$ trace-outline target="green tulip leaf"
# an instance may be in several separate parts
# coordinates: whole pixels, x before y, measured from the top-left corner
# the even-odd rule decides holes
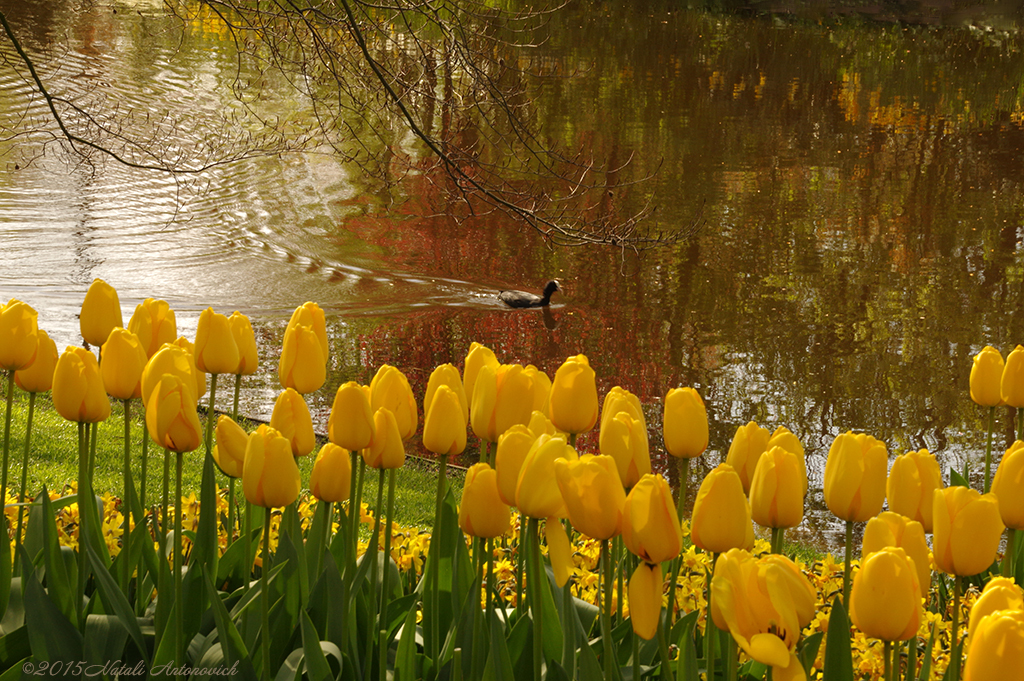
[[[61,553],[55,517],[45,485],[39,501],[42,515],[39,519],[42,530],[42,552],[49,595],[63,614],[73,622],[76,617],[76,604],[83,596],[78,594],[77,567],[74,574],[70,574]],[[88,544],[81,544],[80,549]]]
[[[300,681],[302,674],[303,664],[305,653],[302,648],[296,648],[286,658],[274,677],[274,681]],[[264,675],[266,678],[270,675]]]
[[[807,674],[809,675],[813,664],[816,659],[819,648],[825,632],[819,631],[803,639],[798,646],[798,656]]]
[[[45,592],[36,577],[26,553],[22,550],[20,554],[22,562],[22,569],[26,615],[26,626],[33,657],[38,660],[72,662],[84,660],[83,640],[81,633],[61,611]]]
[[[487,660],[484,668],[483,681],[516,681],[506,639],[504,635],[504,626],[497,613],[491,612],[490,641]],[[601,673],[598,665],[596,675],[587,674],[594,671],[592,667],[585,668],[580,678],[599,678]]]
[[[28,629],[24,625],[14,630],[10,633],[0,638],[0,667],[8,667],[19,661],[31,655],[31,647]],[[18,667],[20,671],[20,663]]]
[[[699,681],[698,671],[697,652],[693,634],[699,613],[695,610],[679,619],[671,629],[670,640],[676,643],[680,651],[677,661],[675,678],[679,681]]]
[[[306,612],[300,612],[302,646],[304,653],[305,674],[310,681],[332,681],[336,677],[324,652],[328,653],[338,661],[339,669],[342,663],[341,651],[334,644],[327,641],[320,641]]]
[[[527,679],[533,676],[532,624],[531,617],[524,616],[519,618],[512,627],[507,640],[507,647],[514,673],[516,679]]]
[[[931,678],[932,655],[935,639],[936,622],[933,622],[930,631],[929,639],[926,647],[922,655],[922,665],[917,678],[927,680]]]
[[[826,638],[826,646],[823,672],[828,681],[853,681],[853,665],[852,661],[850,627],[845,609],[842,604],[841,596],[837,596],[833,601]]]
[[[94,665],[103,665],[110,661],[122,658],[129,636],[129,632],[119,618],[113,615],[102,615],[92,614],[87,617],[86,622],[84,639],[85,659]]]
[[[418,678],[417,661],[416,626],[416,608],[412,607],[407,612],[405,620],[398,637],[398,647],[395,662],[394,681],[413,681]]]
[[[26,656],[9,666],[0,676],[0,681],[17,681],[21,679],[23,673],[22,671],[24,663],[28,662],[32,660],[32,656]]]
[[[124,629],[130,636],[143,660],[147,658],[147,650],[134,610],[110,573],[102,564],[100,559],[90,545],[86,547],[87,555],[92,567],[93,573],[96,578],[97,590],[106,611],[115,615]],[[103,661],[117,659],[118,654]]]
[[[318,559],[328,547],[324,546],[324,534],[327,523],[327,509],[334,506],[327,502],[319,501],[316,505],[313,517],[306,535],[305,544],[305,552],[307,559],[307,578],[310,585],[315,584],[319,577],[316,570]]]
[[[219,555],[218,532],[217,528],[218,520],[217,513],[200,513],[198,527],[191,552],[190,559],[190,564],[204,565],[212,574],[219,575],[218,568]],[[217,509],[216,480],[215,467],[211,453],[205,453],[200,488],[200,509]],[[205,598],[204,589],[199,589],[200,597]],[[206,608],[200,606],[199,613],[204,612]]]
[[[222,586],[226,583],[236,585],[243,584],[246,577],[245,572],[245,541],[242,536],[232,542],[221,556],[217,566],[216,585]]]
[[[963,475],[954,468],[950,468],[950,487],[956,486],[969,487],[971,486],[967,477],[967,469],[966,466]]]
[[[249,653],[245,646],[239,633],[233,622],[227,609],[209,578],[204,566],[203,573],[204,580],[216,625],[221,651],[225,666],[232,667],[237,661],[243,680],[255,680],[257,676],[251,662]]]

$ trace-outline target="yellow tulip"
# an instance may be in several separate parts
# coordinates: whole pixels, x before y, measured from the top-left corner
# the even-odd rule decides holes
[[[294,456],[304,456],[312,452],[316,444],[315,434],[313,430],[311,415],[304,399],[299,393],[290,388],[286,388],[278,397],[273,408],[270,425],[289,441]]]
[[[1024,442],[1018,440],[1014,442],[1001,459],[991,486],[991,492],[997,496],[1001,519],[1006,526],[1017,530],[1024,529],[1024,494],[1021,493],[1024,488]]]
[[[463,415],[463,407],[456,392],[444,385],[437,388],[424,420],[423,444],[428,450],[443,456],[452,456],[460,454],[466,448],[467,436],[466,431],[467,425]]]
[[[555,517],[549,517],[545,523],[545,536],[547,541],[549,557],[551,561],[553,574],[558,587],[564,587],[571,575],[573,567],[572,558],[572,549],[568,537],[560,520]]]
[[[31,363],[27,366],[15,372],[15,382],[21,389],[31,393],[45,392],[51,389],[53,383],[54,373],[59,356],[54,342],[45,331],[40,329],[37,336],[37,349]]]
[[[514,425],[524,425],[529,423],[533,409],[533,382],[521,365],[501,365],[496,369],[486,366],[482,367],[477,376],[474,390],[471,425],[478,438],[489,442],[496,442],[499,436]]]
[[[55,409],[65,420],[77,422],[98,422],[106,420],[110,414],[110,405],[108,397],[104,390],[99,365],[95,357],[91,352],[80,347],[68,346],[58,359],[53,376],[52,397]]]
[[[585,455],[576,460],[558,459],[554,460],[554,471],[559,490],[566,507],[569,519],[574,529],[591,538],[602,540],[609,539],[621,533],[623,506],[625,502],[625,494],[614,459],[604,455]]]
[[[752,421],[747,424],[738,428],[730,445],[725,462],[734,468],[743,483],[744,489],[749,494],[751,484],[758,460],[766,451],[770,435],[769,431]]]
[[[288,506],[296,500],[301,490],[300,474],[288,440],[271,427],[264,424],[248,437],[243,474],[243,489],[246,499],[251,503],[264,508],[270,508]]]
[[[637,396],[619,386],[614,386],[606,395],[602,404],[600,423],[600,428],[604,428],[606,423],[617,416],[621,412],[627,412],[637,421],[645,422],[642,406]]]
[[[1024,407],[1024,346],[1018,345],[1007,356],[1000,381],[1000,394],[1002,403],[1017,408]]]
[[[1004,610],[995,612],[980,619],[975,628],[974,635],[970,637],[966,663],[964,669],[964,681],[1024,681],[1024,611],[1016,610]]]
[[[146,423],[148,432],[152,440],[160,447],[177,452],[189,452],[199,447],[203,439],[203,432],[198,419],[196,399],[187,380],[172,374],[164,374],[156,384],[150,395],[146,412]]]
[[[0,370],[15,371],[28,367],[32,363],[38,347],[38,336],[37,313],[31,306],[12,298],[6,305],[0,307]]]
[[[926,448],[916,452],[910,451],[894,460],[887,479],[886,492],[889,510],[921,523],[925,532],[932,532],[932,503],[934,490],[943,488],[942,475],[937,459]]]
[[[666,396],[664,406],[663,427],[665,447],[669,454],[678,458],[693,458],[701,455],[707,448],[709,440],[709,429],[707,413],[703,400],[695,389],[689,387],[670,389]]]
[[[358,451],[369,447],[373,442],[375,433],[374,420],[370,404],[369,389],[350,380],[338,388],[331,410],[328,422],[328,432],[330,441],[350,451]]]
[[[626,488],[631,488],[645,475],[651,473],[651,468],[646,427],[643,421],[635,418],[627,411],[621,411],[602,425],[599,436],[599,445],[601,453],[610,456],[615,460],[622,483]]]
[[[569,358],[560,366],[555,375],[549,397],[549,415],[552,422],[559,430],[569,433],[578,434],[590,431],[598,420],[598,400],[595,374],[585,355],[580,354]]]
[[[531,411],[538,411],[547,416],[547,412],[552,384],[550,379],[545,372],[539,370],[533,365],[527,365],[524,369],[524,373],[530,378],[533,389],[533,401]]]
[[[394,469],[402,467],[405,461],[405,449],[395,416],[386,408],[381,408],[374,413],[374,424],[375,436],[370,446],[362,450],[362,457],[369,467],[379,469]]]
[[[546,415],[541,410],[534,410],[531,415],[528,425],[529,430],[536,436],[543,434],[555,435],[560,433],[554,426]]]
[[[418,423],[418,412],[416,402],[406,376],[395,367],[385,364],[379,368],[370,384],[370,403],[371,411],[375,412],[381,408],[386,408],[394,414],[403,440],[408,441],[416,431]]]
[[[628,583],[629,612],[633,630],[637,635],[645,640],[651,640],[655,637],[660,620],[663,597],[664,583],[660,564],[651,564],[641,561],[632,574]]]
[[[470,348],[465,359],[464,370],[464,388],[466,396],[472,399],[475,386],[476,378],[480,369],[485,365],[495,369],[499,366],[499,362],[496,357],[493,351],[481,344],[475,341],[471,343]]]
[[[907,640],[916,636],[923,616],[922,595],[916,568],[913,561],[902,548],[889,546],[872,553],[862,560],[860,569],[854,578],[850,595],[850,616],[852,621],[866,636],[891,642]]]
[[[300,326],[307,326],[311,328],[319,342],[322,356],[325,362],[329,356],[329,346],[326,331],[326,323],[324,311],[316,303],[306,302],[294,311],[288,323],[287,327]]]
[[[320,501],[339,503],[349,498],[351,478],[351,460],[349,451],[329,441],[319,450],[311,472],[309,485],[311,494]]]
[[[798,463],[803,483],[803,491],[805,495],[808,488],[805,453],[804,449],[798,438],[784,426],[780,426],[771,435],[766,446],[766,452],[776,446],[780,446],[784,449],[791,452],[797,456]]]
[[[1004,361],[999,351],[990,346],[985,346],[981,352],[974,357],[969,382],[971,399],[982,407],[993,407],[1002,404],[1001,385],[1004,368]]]
[[[888,456],[885,445],[873,437],[862,433],[858,434],[847,432],[836,437],[828,452],[824,474],[824,497],[829,510],[840,519],[851,522],[863,522],[876,515],[881,511],[885,499]]]
[[[124,327],[118,296],[116,290],[104,281],[97,278],[91,284],[84,299],[80,314],[80,329],[82,336],[87,343],[94,346],[101,346],[115,327]]]
[[[775,446],[759,458],[750,487],[750,506],[752,519],[763,527],[786,528],[799,525],[803,518],[805,482],[801,475],[798,455],[779,446]]]
[[[727,464],[721,464],[706,475],[701,484],[694,503],[691,519],[691,542],[704,551],[719,554],[733,548],[752,549],[754,540],[750,504],[744,492],[742,482],[733,468]]]
[[[215,430],[216,434],[216,441],[212,453],[215,462],[222,473],[231,478],[241,478],[243,473],[244,460],[248,439],[247,432],[229,416],[222,414],[218,416]]]
[[[579,459],[575,449],[568,445],[564,437],[542,435],[533,442],[522,464],[516,486],[515,504],[524,515],[533,518],[566,517],[567,510],[555,477],[555,461],[559,459],[574,461]]]
[[[731,549],[720,556],[716,562],[711,587],[714,622],[722,629],[728,630],[746,654],[760,662],[781,669],[788,669],[794,662],[793,652],[802,629],[815,617],[817,595],[807,579],[790,559],[778,554],[767,554],[758,560],[742,549]]]
[[[147,298],[137,306],[126,328],[138,337],[149,359],[166,343],[173,343],[177,337],[177,328],[175,314],[166,301],[152,298]]]
[[[313,328],[306,325],[287,326],[278,371],[279,380],[282,387],[291,388],[302,394],[312,393],[322,386],[326,378],[326,357],[323,353],[321,344]]]
[[[515,492],[521,468],[526,457],[537,437],[528,427],[517,425],[510,428],[499,437],[495,457],[495,465],[499,494],[503,502],[511,506],[515,504]]]
[[[458,516],[460,528],[469,536],[489,539],[504,535],[510,528],[510,507],[502,501],[498,493],[496,472],[487,463],[477,463],[470,467],[466,474]]]
[[[228,319],[225,315],[217,313],[210,307],[200,314],[196,334],[194,352],[197,368],[205,373],[218,374],[236,373],[241,360],[238,347]]]
[[[995,560],[1004,526],[1000,518],[998,499],[991,493],[982,495],[978,491],[964,487],[956,486],[933,491],[933,556],[938,569],[948,574],[962,576],[976,575],[987,569]]]
[[[437,366],[432,372],[429,378],[423,401],[425,413],[432,402],[434,394],[440,385],[445,385],[455,392],[464,411],[464,420],[469,423],[469,404],[458,369],[453,365],[449,363]]]
[[[230,329],[239,352],[239,363],[236,369],[232,373],[240,375],[249,375],[255,373],[258,368],[258,352],[254,332],[248,317],[236,310],[228,319]]]
[[[862,559],[874,552],[887,547],[901,547],[913,561],[916,569],[922,596],[928,599],[931,571],[931,554],[922,524],[892,511],[886,511],[869,520],[865,528],[862,543]]]
[[[622,537],[627,549],[649,563],[659,563],[677,557],[682,547],[681,530],[676,509],[668,482],[660,475],[645,474],[629,492],[623,507]]]
[[[195,346],[185,336],[180,336],[174,341],[174,345],[186,351],[189,357],[189,366],[196,389],[197,400],[205,395],[207,391],[207,384],[206,373],[198,369],[195,362]]]
[[[971,607],[969,621],[968,640],[972,637],[982,619],[987,616],[998,611],[1007,610],[1024,611],[1024,593],[1019,585],[1013,579],[1008,577],[997,576],[991,578],[984,588],[980,596]]]
[[[148,406],[149,398],[163,374],[172,374],[187,381],[194,395],[202,395],[197,388],[196,378],[199,373],[195,367],[194,360],[190,352],[186,349],[176,344],[165,344],[148,361],[143,371],[141,381],[141,395],[144,405]]]
[[[142,389],[141,380],[143,371],[148,361],[145,351],[137,336],[129,331],[119,327],[112,330],[107,340],[101,347],[101,370],[105,391],[114,398],[123,400],[140,398]]]

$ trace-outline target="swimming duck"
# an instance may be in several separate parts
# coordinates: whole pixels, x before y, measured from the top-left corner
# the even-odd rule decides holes
[[[527,292],[515,290],[503,291],[499,291],[498,298],[508,306],[515,308],[545,307],[549,305],[552,294],[557,291],[561,291],[557,281],[551,279],[545,286],[542,296]]]

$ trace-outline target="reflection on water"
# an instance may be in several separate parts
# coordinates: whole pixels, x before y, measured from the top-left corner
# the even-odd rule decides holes
[[[26,166],[13,162],[46,141],[40,137],[3,142],[6,164],[0,183],[0,294],[24,299],[40,311],[40,324],[64,344],[77,342],[77,309],[91,278],[100,276],[118,288],[126,314],[145,296],[166,297],[188,335],[204,307],[249,313],[260,337],[263,369],[245,399],[251,413],[265,416],[272,403],[282,330],[294,306],[316,300],[331,316],[332,383],[311,399],[315,417],[325,424],[334,387],[348,379],[366,381],[385,362],[404,369],[420,395],[435,364],[461,361],[471,341],[484,342],[506,362],[533,363],[551,374],[567,355],[586,353],[598,374],[601,393],[618,384],[638,394],[646,406],[655,461],[670,469],[660,452],[660,399],[671,386],[694,385],[705,398],[713,425],[705,469],[718,464],[738,426],[752,419],[771,429],[785,424],[804,441],[818,509],[824,456],[837,433],[864,430],[886,441],[892,454],[926,446],[955,467],[981,458],[984,414],[966,396],[971,357],[987,342],[1007,352],[1024,339],[1024,193],[1024,45],[1013,10],[978,18],[937,10],[914,25],[807,15],[781,6],[687,11],[651,0],[640,15],[620,3],[583,1],[552,17],[549,41],[519,58],[543,74],[533,85],[537,116],[547,136],[601,158],[632,159],[624,172],[656,175],[606,198],[609,215],[629,215],[649,200],[657,207],[652,220],[666,228],[687,222],[702,208],[706,226],[689,242],[639,258],[624,250],[548,250],[532,231],[493,218],[456,222],[437,212],[436,188],[429,177],[410,175],[394,194],[380,193],[326,154],[304,154],[221,167],[186,182],[109,164],[72,169],[51,147]],[[154,6],[73,12],[53,3],[0,2],[53,83],[72,93],[101,91],[157,118],[186,106],[199,131],[211,131],[231,101],[232,45],[210,25],[179,26]],[[0,71],[0,122],[6,127],[42,114],[42,105],[9,70]],[[535,289],[556,276],[565,292],[553,310],[508,310],[494,296],[502,288]],[[827,513],[814,512],[805,524],[806,537],[839,537]],[[1009,410],[999,412],[997,451],[1013,436]],[[175,143],[187,144],[194,130],[179,119]],[[597,448],[593,433],[581,445]]]

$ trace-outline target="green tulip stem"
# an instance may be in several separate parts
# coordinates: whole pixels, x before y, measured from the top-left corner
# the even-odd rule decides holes
[[[574,448],[575,448],[576,445],[577,433],[569,433],[569,440],[568,444]]]
[[[479,458],[479,462],[484,463],[489,463],[489,448],[490,442],[487,440],[481,439],[480,453]]]
[[[604,681],[615,681],[614,667],[616,663],[613,650],[611,618],[613,581],[614,577],[613,562],[608,539],[601,539],[600,557],[604,574],[603,593],[599,589],[599,594],[603,595],[603,606],[600,611],[601,634],[604,652],[603,656]]]
[[[364,558],[371,560],[370,577],[371,589],[370,593],[374,595],[374,605],[378,604],[376,596],[379,579],[379,549],[381,530],[381,518],[384,500],[384,487],[385,471],[381,467],[378,471],[378,486],[375,510],[375,518],[373,530]]]
[[[636,632],[631,630],[630,632],[631,642],[631,656],[632,678],[636,679],[640,678],[639,642],[640,638]]]
[[[678,520],[682,523],[683,519],[688,482],[690,462],[690,458],[680,457],[678,461],[679,490],[678,490],[676,507]]]
[[[679,486],[676,503],[677,516],[681,525],[684,516],[690,464],[690,458],[680,457],[677,463],[678,468]],[[674,624],[676,612],[676,596],[678,585],[678,578],[682,563],[682,556],[677,556],[672,559],[670,566],[671,580],[669,585],[668,602],[668,621]]]
[[[886,640],[884,643],[883,655],[884,669],[884,681],[892,681],[892,664],[891,660],[893,647],[891,642]]]
[[[326,520],[322,538],[323,543],[319,554],[316,558],[316,569],[315,574],[318,578],[322,572],[324,551],[329,550],[331,536],[333,527],[332,516],[332,502],[320,500],[319,504],[325,505]]]
[[[243,573],[244,577],[243,593],[247,593],[250,587],[254,563],[254,557],[251,551],[252,520],[253,508],[250,502],[246,501],[246,511],[244,521],[244,556],[245,560]]]
[[[130,556],[130,547],[129,540],[131,535],[130,512],[130,494],[132,486],[131,469],[131,433],[130,408],[131,400],[123,399],[124,419],[124,459],[123,463],[124,491],[121,503],[123,518],[122,551],[126,551],[125,557]],[[121,585],[123,593],[127,596],[131,574],[130,560],[124,560]]]
[[[490,642],[491,623],[494,610],[493,594],[494,572],[494,539],[487,539],[485,548],[486,554],[485,598],[486,608],[485,606],[486,620],[485,624],[487,635],[487,641]]]
[[[783,553],[785,528],[779,527],[773,527],[771,533],[771,553],[779,554]]]
[[[270,530],[272,509],[267,507],[264,514],[263,543],[263,566],[261,572],[261,605],[262,627],[261,643],[263,675],[267,681],[274,677],[270,667],[270,640],[268,579],[270,556]]]
[[[1014,573],[1014,569],[1013,560],[1015,552],[1016,529],[1012,528],[1007,528],[1007,536],[1006,547],[1002,563],[1001,575],[1005,577],[1012,577]]]
[[[843,602],[844,608],[848,613],[852,562],[853,534],[853,521],[847,520],[845,523],[845,552],[843,580]]]
[[[482,676],[480,666],[483,662],[481,652],[483,628],[479,619],[487,613],[482,613],[471,599],[467,604],[471,608],[472,620],[472,629],[471,648],[472,654],[470,679],[478,679]],[[474,594],[478,594],[485,578],[485,565],[484,550],[485,539],[478,537],[473,537],[471,542],[474,573],[474,580],[471,586],[470,595],[470,600]]]
[[[180,669],[183,665],[184,657],[183,611],[182,578],[182,515],[181,510],[182,486],[183,452],[177,452],[176,460],[175,509],[174,554],[174,596],[175,618],[175,658],[176,666]],[[182,681],[183,677],[179,673],[177,677],[178,681]]]
[[[576,652],[577,646],[576,631],[572,617],[573,601],[571,589],[572,581],[571,576],[562,588],[563,604],[563,643],[562,666],[567,673],[570,679],[576,678]],[[572,526],[570,520],[565,520],[565,532],[568,537],[572,538]],[[549,520],[545,522],[553,522]]]
[[[727,638],[726,664],[727,674],[726,681],[737,681],[739,663],[736,639],[730,634]]]
[[[346,518],[351,549],[351,558],[354,563],[357,544],[354,538],[357,526],[355,501],[356,495],[356,489],[358,480],[357,473],[357,463],[360,456],[357,450],[350,451],[350,491],[348,499],[348,510]]]
[[[706,602],[705,625],[706,659],[707,679],[711,680],[714,676],[715,646],[715,640],[717,636],[718,629],[713,620],[712,613],[712,579],[719,554],[717,553],[712,553],[712,560],[706,576]]]
[[[1016,409],[1017,425],[1017,429],[1016,440],[1024,440],[1024,408],[1019,407]]]
[[[229,476],[228,481],[228,509],[227,532],[227,542],[229,546],[234,541],[235,537],[236,524],[235,517],[235,478]]]
[[[3,506],[7,504],[7,486],[12,415],[13,404],[14,378],[15,370],[9,369],[6,373],[7,387],[3,450],[3,460],[2,483],[0,483],[0,500]]]
[[[661,659],[661,679],[664,681],[673,681],[672,662],[673,662],[668,643],[666,631],[666,626],[671,626],[666,616],[665,622],[659,622],[657,633],[659,652]]]
[[[613,539],[613,550],[615,557],[617,567],[616,586],[616,623],[620,623],[624,620],[623,609],[623,596],[625,588],[624,585],[625,580],[624,575],[625,571],[624,556],[624,545],[620,534]]]
[[[905,676],[905,681],[915,681],[917,673],[918,645],[918,639],[916,633],[908,642],[908,659],[907,672]]]
[[[361,455],[358,460],[357,470],[353,469],[353,477],[357,478],[353,508],[352,529],[352,545],[353,549],[352,556],[353,566],[357,557],[358,551],[358,540],[361,522],[361,518],[362,494],[366,464]]]
[[[994,422],[994,413],[995,407],[989,407],[988,414],[988,419],[987,440],[984,464],[985,468],[985,472],[983,493],[987,493],[990,491],[991,471],[991,460],[992,442]]]
[[[146,501],[147,471],[148,465],[148,450],[149,436],[144,422],[143,427],[141,454],[140,489],[140,504],[143,511],[142,523],[146,521],[146,512],[147,508]]]
[[[516,572],[516,610],[522,609],[523,601],[524,563],[525,557],[523,537],[524,522],[525,516],[520,510],[519,515]]]
[[[531,552],[529,561],[530,611],[533,635],[533,675],[534,681],[541,681],[544,658],[541,604],[541,585],[542,573],[539,534],[539,519],[531,517],[528,522],[529,547]]]
[[[440,639],[438,606],[439,600],[440,540],[441,519],[446,486],[446,472],[448,455],[441,455],[439,459],[439,470],[432,541],[429,549],[431,565],[431,574],[430,587],[432,596],[431,619],[431,658],[436,668],[439,668],[439,659]],[[435,537],[438,542],[435,546]]]
[[[958,650],[959,630],[959,618],[961,587],[961,577],[958,575],[954,575],[953,607],[951,629],[951,656],[950,665],[953,669],[952,681],[958,681],[960,677],[960,655]]]
[[[88,472],[90,485],[90,491],[91,489],[91,483],[93,479],[94,473],[98,442],[98,423],[93,421],[90,425],[89,462]]]
[[[241,374],[235,374],[235,379],[234,383],[232,407],[232,419],[237,422],[238,416],[241,380],[242,376]]]
[[[27,475],[29,464],[30,445],[33,421],[34,407],[36,396],[36,392],[29,392],[29,401],[24,449],[21,476],[21,482],[19,500],[18,520],[15,538],[17,547],[21,546],[24,512],[24,508],[27,484]],[[15,570],[20,569],[20,561],[15,561]]]
[[[387,675],[387,663],[386,627],[388,622],[387,613],[389,604],[390,586],[390,563],[392,532],[392,520],[396,481],[396,469],[392,468],[388,470],[388,491],[384,532],[383,567],[384,565],[381,587],[381,599],[379,620],[383,635],[380,645],[380,656],[379,665],[380,681],[386,681]],[[328,522],[331,517],[328,513]]]
[[[81,625],[84,624],[86,615],[81,606],[84,601],[84,596],[87,576],[85,547],[87,532],[86,524],[88,515],[84,510],[86,501],[85,497],[88,486],[87,472],[88,450],[88,424],[84,422],[78,422],[79,448],[79,464],[77,493],[78,501],[79,520],[78,537],[79,541],[78,548],[78,592],[76,601],[79,605]]]

